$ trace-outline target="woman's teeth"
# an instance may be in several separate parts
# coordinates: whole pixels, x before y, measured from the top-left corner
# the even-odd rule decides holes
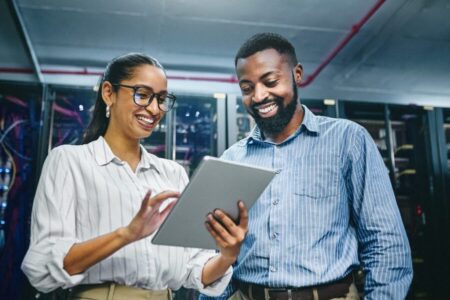
[[[154,119],[149,117],[141,116],[137,116],[137,119],[149,124],[153,124],[154,123]]]

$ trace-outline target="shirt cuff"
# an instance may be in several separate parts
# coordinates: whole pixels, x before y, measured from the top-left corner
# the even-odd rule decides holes
[[[59,279],[63,284],[61,287],[65,289],[72,287],[79,284],[86,276],[84,273],[73,275],[68,274],[63,266],[63,262],[65,257],[69,251],[71,247],[76,243],[72,240],[73,241],[60,241],[53,246],[51,251],[52,257],[48,265],[49,271],[52,276]]]
[[[195,284],[195,287],[199,292],[208,296],[219,296],[224,292],[230,281],[233,273],[233,269],[232,266],[229,267],[223,276],[211,284],[207,286],[203,285],[201,277],[202,277],[203,268],[206,263],[211,259],[217,255],[217,253],[208,251],[200,256],[194,260],[192,268],[191,275]]]
[[[85,278],[85,274],[70,275],[64,270],[63,263],[65,257],[70,249],[77,241],[71,240],[63,240],[63,239],[56,242],[50,242],[45,245],[35,245],[30,247],[22,263],[22,269],[27,276],[31,284],[38,290],[45,293],[50,292],[60,287],[66,289],[77,285]]]

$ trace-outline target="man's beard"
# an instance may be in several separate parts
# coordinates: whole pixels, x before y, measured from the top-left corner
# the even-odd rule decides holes
[[[257,104],[253,104],[249,109],[250,114],[254,119],[258,127],[263,134],[270,135],[275,135],[281,133],[285,128],[291,120],[295,112],[297,106],[298,100],[298,91],[294,81],[293,87],[294,95],[288,104],[284,107],[283,98],[281,97],[266,98],[261,102]],[[267,118],[261,117],[255,107],[259,106],[266,103],[270,103],[271,102],[275,102],[278,107],[277,114],[271,117]]]

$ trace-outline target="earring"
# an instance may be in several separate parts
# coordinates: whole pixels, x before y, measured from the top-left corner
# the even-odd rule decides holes
[[[110,116],[110,106],[106,106],[106,118],[109,118]]]

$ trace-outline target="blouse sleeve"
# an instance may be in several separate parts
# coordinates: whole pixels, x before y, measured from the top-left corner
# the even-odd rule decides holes
[[[34,200],[31,219],[31,239],[29,248],[22,263],[22,269],[33,286],[41,292],[49,292],[60,287],[67,288],[79,284],[86,275],[80,274],[71,276],[63,269],[63,261],[72,245],[79,242],[75,237],[75,201],[76,193],[74,185],[75,181],[73,170],[71,166],[74,162],[69,159],[66,146],[61,146],[51,151],[44,164]]]
[[[201,293],[208,296],[219,296],[224,292],[230,281],[232,276],[232,267],[230,266],[223,276],[217,280],[213,283],[207,286],[203,285],[201,280],[203,268],[207,261],[216,256],[217,254],[215,251],[211,250],[191,249],[191,257],[187,267],[188,271],[188,276],[184,287],[197,289]]]

